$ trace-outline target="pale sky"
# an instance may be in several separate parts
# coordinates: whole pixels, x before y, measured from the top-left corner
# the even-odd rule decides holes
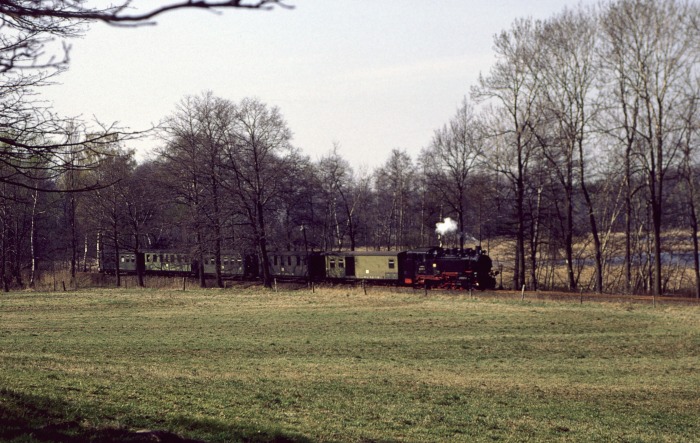
[[[341,155],[355,167],[373,169],[384,164],[393,148],[406,150],[413,159],[431,142],[434,131],[449,121],[482,72],[487,74],[493,62],[493,35],[508,28],[519,17],[547,18],[565,8],[579,5],[579,0],[441,0],[435,1],[289,0],[295,9],[276,8],[271,11],[226,10],[219,14],[194,10],[171,13],[160,17],[157,25],[128,30],[95,23],[83,39],[72,41],[70,70],[58,78],[59,84],[43,89],[42,94],[63,115],[93,118],[142,131],[172,113],[181,98],[211,90],[217,96],[238,102],[245,97],[256,97],[270,106],[278,106],[294,135],[293,144],[313,160],[318,160],[339,142]],[[144,159],[160,142],[151,139],[133,146]]]

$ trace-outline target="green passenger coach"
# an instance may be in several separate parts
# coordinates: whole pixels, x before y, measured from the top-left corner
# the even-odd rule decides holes
[[[365,252],[354,251],[352,252],[329,252],[324,254],[325,274],[326,278],[332,280],[369,280],[398,281],[403,270],[401,269],[405,252],[389,251],[375,252],[377,251]]]

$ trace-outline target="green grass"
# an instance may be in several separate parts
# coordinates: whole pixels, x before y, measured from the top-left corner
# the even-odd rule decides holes
[[[107,290],[60,293],[13,293],[0,295],[0,440],[21,442],[146,441],[332,441],[382,442],[485,441],[554,441],[677,442],[700,441],[700,310],[697,305],[657,306],[631,304],[504,300],[453,295],[371,291],[365,296],[360,289],[332,289],[270,293],[255,289],[232,289],[220,291]]]

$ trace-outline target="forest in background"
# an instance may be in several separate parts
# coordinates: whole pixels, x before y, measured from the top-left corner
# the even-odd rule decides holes
[[[234,250],[256,252],[262,257],[275,250],[404,249],[441,242],[453,248],[481,244],[508,277],[503,285],[516,288],[659,294],[679,291],[700,294],[700,265],[698,261],[698,162],[700,110],[700,6],[694,2],[675,0],[614,0],[592,8],[568,9],[546,20],[520,19],[494,37],[495,63],[468,92],[451,119],[434,131],[432,142],[414,159],[401,149],[391,150],[382,166],[373,171],[353,169],[340,153],[342,141],[314,162],[294,142],[282,110],[253,98],[234,100],[205,92],[183,98],[157,129],[161,142],[154,159],[137,164],[129,143],[140,135],[114,128],[88,129],[81,122],[59,119],[38,105],[31,94],[67,66],[47,61],[44,69],[15,68],[32,52],[19,53],[6,37],[0,45],[4,89],[0,93],[2,128],[0,141],[0,269],[5,290],[33,285],[40,273],[65,268],[72,274],[93,269],[100,250],[173,249],[199,255]],[[30,17],[63,21],[34,23],[34,29],[8,31],[7,11],[0,9],[5,18],[3,36],[23,35],[26,42],[62,28],[66,37],[79,32],[80,20],[60,14]],[[456,222],[455,232],[438,237],[435,226],[449,217]],[[27,28],[32,21],[17,22]]]

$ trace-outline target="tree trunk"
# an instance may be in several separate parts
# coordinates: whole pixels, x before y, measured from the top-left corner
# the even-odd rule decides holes
[[[37,216],[36,211],[38,200],[38,191],[34,191],[33,196],[31,216],[30,237],[31,270],[29,286],[34,289],[36,283],[38,262],[37,253],[37,233],[36,218]]]
[[[145,263],[139,258],[141,253],[140,248],[140,242],[138,234],[136,233],[134,243],[134,251],[136,259],[136,269],[137,285],[142,288],[145,287],[144,275],[145,267]]]
[[[596,220],[593,204],[585,180],[585,171],[584,164],[583,145],[582,140],[578,142],[579,165],[580,177],[579,177],[581,189],[587,206],[591,230],[594,242],[595,264],[596,271],[595,288],[595,292],[599,294],[602,293],[603,287],[603,269],[601,243]]]
[[[121,281],[120,256],[120,250],[117,232],[116,228],[113,232],[114,247],[115,255],[115,275],[116,283],[115,283],[117,287],[121,287]]]
[[[268,288],[272,288],[272,278],[270,272],[269,260],[267,248],[264,216],[262,203],[258,202],[256,204],[257,219],[258,223],[256,231],[256,235],[258,242],[261,257],[264,287]]]
[[[567,191],[567,200],[565,234],[565,249],[568,284],[568,289],[572,291],[576,290],[577,284],[573,268],[573,207],[569,191]]]
[[[86,233],[84,238],[83,259],[83,272],[87,272],[88,268],[87,269],[88,253],[88,236]]]
[[[199,282],[200,288],[206,288],[205,264],[204,249],[202,234],[201,234],[199,225],[197,228],[196,238],[197,244],[197,250],[198,258],[195,271],[197,275]]]
[[[625,180],[626,184],[625,207],[625,288],[628,294],[633,293],[632,270],[632,202],[631,179],[630,157],[631,147],[628,147],[625,160]]]
[[[221,217],[221,213],[219,199],[219,194],[218,192],[219,188],[215,173],[214,171],[212,174],[212,190],[214,217],[214,228],[215,242],[214,246],[216,283],[218,288],[224,288],[222,272],[222,240]]]
[[[698,235],[698,221],[697,214],[693,198],[693,193],[691,192],[689,196],[689,202],[690,224],[693,247],[694,255],[693,253],[694,258],[693,262],[694,264],[695,286],[695,297],[700,299],[700,256],[699,258],[700,249]]]
[[[8,279],[6,274],[7,272],[7,232],[5,220],[5,216],[0,221],[2,224],[2,229],[0,232],[1,237],[0,240],[0,277],[2,278],[3,290],[5,292],[9,292],[9,284]]]
[[[70,230],[71,242],[71,248],[70,271],[71,281],[74,282],[76,277],[77,267],[77,257],[78,241],[77,236],[76,203],[75,198],[71,195],[69,198],[69,209],[68,207],[69,215]]]
[[[520,289],[525,283],[525,225],[524,202],[524,196],[525,192],[524,187],[524,168],[522,156],[523,147],[518,139],[518,175],[516,181],[516,212],[517,222],[516,245],[516,255],[513,279],[514,285],[514,289]]]
[[[537,276],[538,267],[537,266],[537,256],[539,236],[540,213],[542,198],[542,189],[538,188],[537,201],[531,229],[530,264],[531,269],[530,270],[532,285],[532,290],[538,290],[539,284]]]

